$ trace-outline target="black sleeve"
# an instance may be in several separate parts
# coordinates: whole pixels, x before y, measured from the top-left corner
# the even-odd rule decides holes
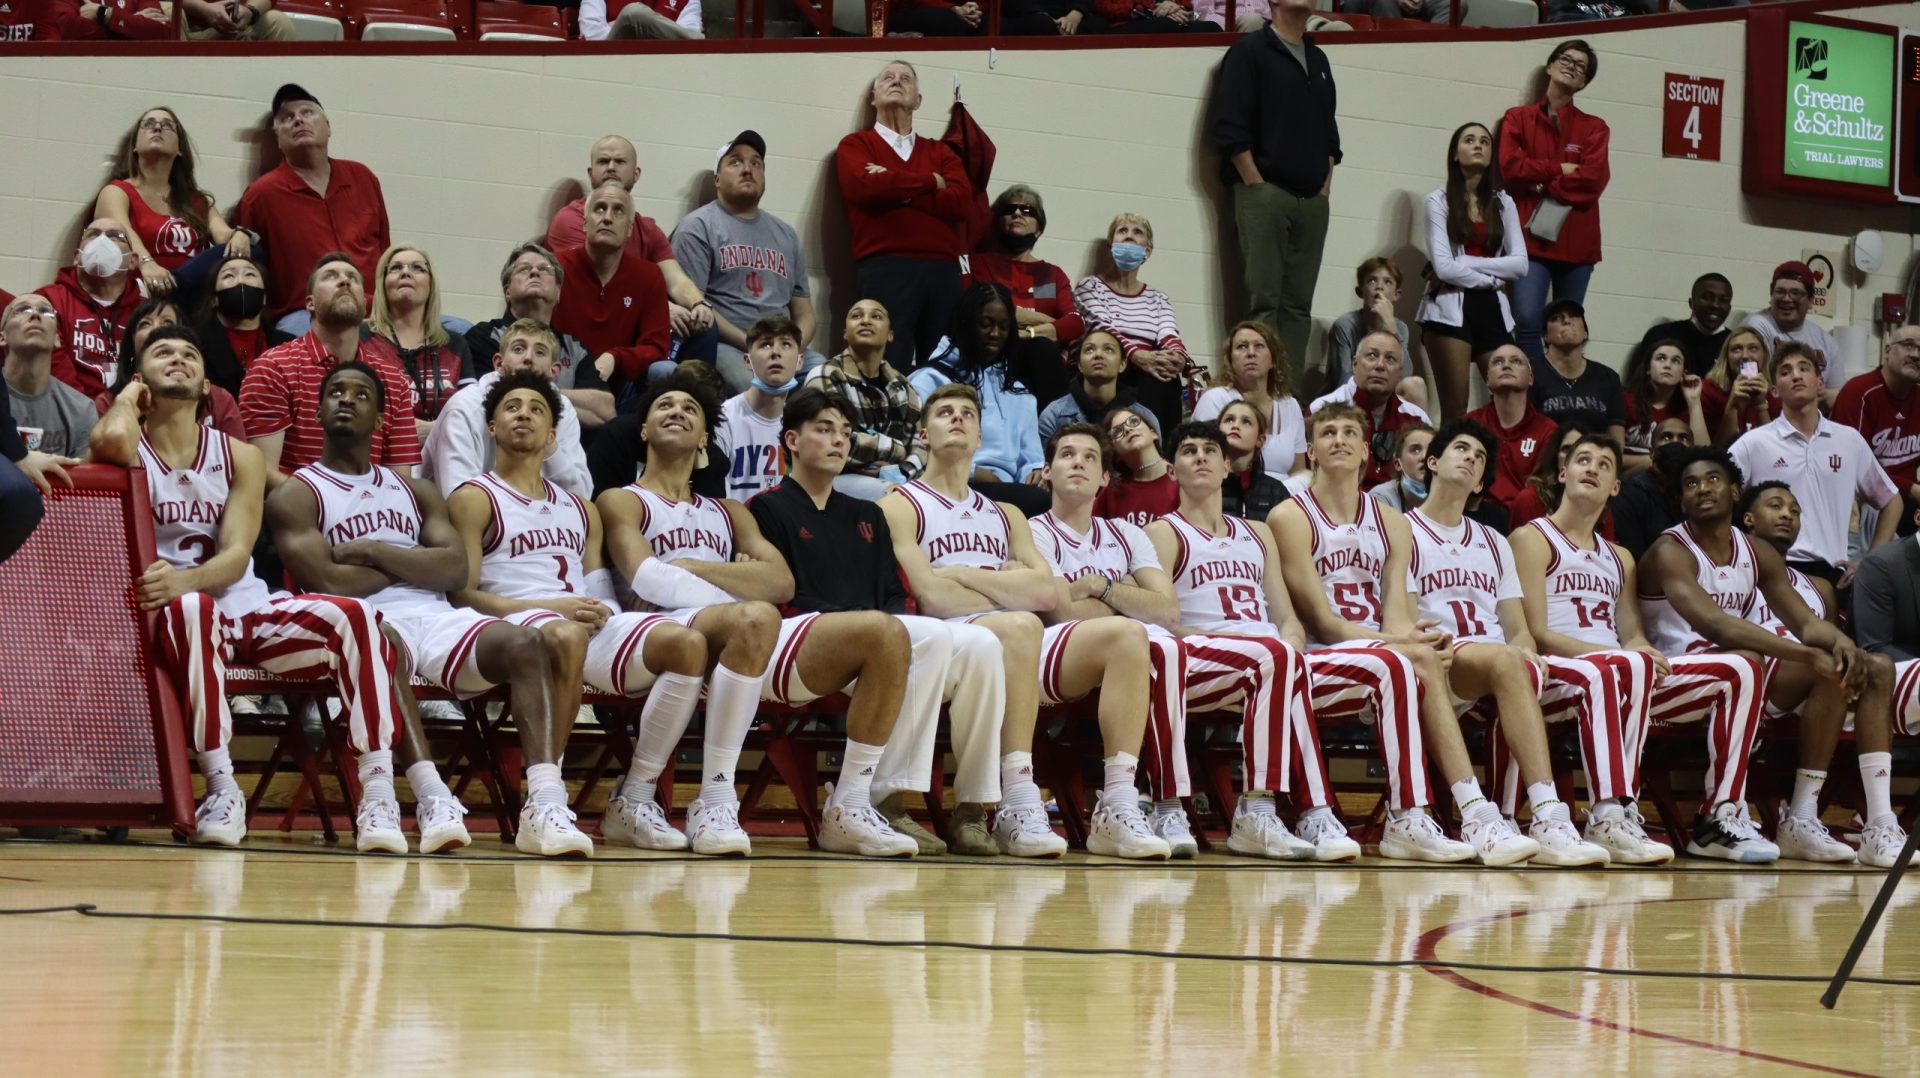
[[[492,322],[481,322],[471,326],[464,336],[466,350],[469,362],[479,369],[492,370],[494,360],[498,353],[498,341],[495,334],[498,327]]]
[[[703,467],[696,469],[691,476],[690,484],[694,492],[702,496],[715,499],[727,498],[726,486],[729,470],[729,459],[709,448],[707,455],[708,463]],[[644,459],[644,447],[640,454]]]
[[[903,579],[892,549],[890,531],[884,515],[875,505],[871,520],[875,529],[874,549],[872,559],[873,570],[876,575],[877,592],[882,597],[881,608],[886,613],[900,615],[907,613],[911,596]]]
[[[1608,371],[1605,394],[1608,404],[1607,423],[1612,424],[1617,423],[1624,426],[1627,420],[1622,383],[1617,373],[1612,372],[1610,368],[1602,368]]]
[[[634,482],[640,465],[644,458],[644,444],[641,439],[639,417],[632,415],[620,415],[601,427],[598,434],[587,449],[587,462],[593,481],[593,492],[595,497],[606,490],[623,487]]]
[[[16,423],[9,409],[0,409],[0,452],[8,460],[18,462],[28,454],[25,445],[18,431]]]
[[[573,365],[573,388],[579,390],[598,390],[611,392],[611,387],[600,374],[591,356],[583,346],[578,346],[576,358]],[[573,338],[563,338],[562,346],[564,350],[567,342],[573,342]]]
[[[279,330],[276,325],[268,325],[266,329],[266,340],[268,349],[295,339],[294,335]]]
[[[1637,482],[1629,482],[1622,485],[1621,493],[1611,500],[1609,508],[1614,524],[1614,540],[1637,560],[1641,559],[1658,533],[1653,530],[1655,517],[1645,484]]]
[[[1224,55],[1216,83],[1210,137],[1216,150],[1229,159],[1239,151],[1255,149],[1255,94],[1257,81],[1254,69],[1256,55],[1235,43]]]

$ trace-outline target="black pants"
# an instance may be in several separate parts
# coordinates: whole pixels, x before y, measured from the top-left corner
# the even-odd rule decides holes
[[[969,486],[992,500],[1012,504],[1030,519],[1050,511],[1052,498],[1048,489],[1023,483],[989,482],[975,480],[970,482]]]
[[[1037,408],[1042,411],[1051,403],[1067,394],[1073,373],[1066,366],[1060,345],[1056,341],[1038,337],[1016,339],[1012,363],[1014,373],[1036,399]]]
[[[0,561],[4,561],[21,547],[42,519],[44,508],[42,497],[37,487],[14,462],[0,456]]]
[[[943,335],[947,333],[960,290],[960,274],[956,259],[930,259],[880,255],[861,260],[857,265],[858,298],[877,300],[889,313],[894,339],[886,348],[886,361],[904,373],[924,364]]]
[[[1133,391],[1139,401],[1153,412],[1160,425],[1163,441],[1183,419],[1182,383],[1178,380],[1162,382],[1136,367],[1130,365],[1120,376],[1120,384]],[[1172,448],[1163,445],[1163,450]]]

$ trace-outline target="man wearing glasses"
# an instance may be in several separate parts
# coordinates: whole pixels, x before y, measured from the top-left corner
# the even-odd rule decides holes
[[[126,230],[109,218],[98,218],[89,223],[82,232],[73,265],[61,269],[53,282],[36,290],[57,314],[62,334],[54,346],[51,359],[52,376],[91,398],[106,390],[115,370],[121,336],[133,311],[145,297],[134,280],[135,260]]]
[[[1423,409],[1399,397],[1396,392],[1404,367],[1405,351],[1396,334],[1379,330],[1360,339],[1352,360],[1353,377],[1346,385],[1312,402],[1311,412],[1333,402],[1354,404],[1365,415],[1369,452],[1361,480],[1363,489],[1370,489],[1393,478],[1397,432],[1406,426],[1432,423]]]
[[[555,253],[540,244],[528,242],[513,248],[501,270],[501,281],[507,312],[501,317],[474,324],[465,336],[475,370],[493,367],[506,329],[523,318],[549,325],[563,282],[563,273]],[[614,398],[583,344],[570,334],[554,331],[558,346],[552,358],[552,376],[556,387],[576,412],[582,429],[595,429],[614,417]]]
[[[1771,275],[1770,296],[1767,308],[1750,315],[1743,325],[1754,329],[1762,336],[1770,356],[1783,338],[1798,341],[1812,351],[1819,366],[1824,384],[1820,404],[1831,408],[1844,381],[1838,360],[1840,347],[1830,332],[1808,319],[1815,282],[1814,272],[1805,262],[1789,261],[1776,266]]]
[[[1911,502],[1920,503],[1920,408],[1920,399],[1913,394],[1920,381],[1920,325],[1896,328],[1884,348],[1880,367],[1849,380],[1836,397],[1830,414],[1833,421],[1854,428],[1866,439],[1883,469]],[[1913,534],[1914,524],[1910,515],[1901,521],[1899,534]]]

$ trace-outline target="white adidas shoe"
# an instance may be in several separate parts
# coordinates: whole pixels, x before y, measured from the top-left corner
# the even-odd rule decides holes
[[[234,847],[239,845],[247,833],[247,806],[244,797],[237,791],[209,794],[196,809],[196,826],[193,841],[197,843]]]
[[[688,807],[688,834],[692,852],[712,856],[745,856],[751,854],[751,840],[739,823],[739,805],[735,802],[708,801],[697,797]]]
[[[1609,864],[1610,858],[1607,849],[1583,838],[1580,832],[1570,821],[1547,817],[1535,817],[1529,828],[1529,836],[1539,843],[1540,851],[1530,860],[1533,865],[1552,867],[1574,867]]]
[[[1462,838],[1473,848],[1475,858],[1480,864],[1491,867],[1500,867],[1528,861],[1541,853],[1541,843],[1522,834],[1512,822],[1496,812],[1484,819],[1477,819],[1470,813],[1462,821]]]
[[[1002,806],[994,815],[992,831],[997,846],[1002,853],[1013,856],[1033,858],[1057,858],[1067,850],[1067,842],[1052,830],[1044,807],[1010,808]]]
[[[394,798],[363,797],[356,816],[356,848],[362,852],[380,852],[403,854],[408,852],[406,839],[401,830],[399,806]]]
[[[1835,839],[1824,824],[1817,819],[1804,818],[1782,813],[1775,841],[1781,858],[1824,863],[1849,863],[1855,861],[1855,852],[1851,847]]]
[[[1908,839],[1907,833],[1896,823],[1864,827],[1860,833],[1861,843],[1858,858],[1860,864],[1876,868],[1891,868],[1896,865]],[[1917,853],[1911,863],[1920,865],[1920,853]]]
[[[1646,832],[1643,817],[1637,805],[1625,805],[1623,815],[1606,819],[1589,818],[1585,830],[1586,841],[1606,849],[1612,863],[1632,865],[1656,865],[1669,863],[1676,854],[1672,846],[1653,840]]]
[[[1422,809],[1414,809],[1386,822],[1378,845],[1379,855],[1384,858],[1439,863],[1456,863],[1473,859],[1475,851],[1471,844],[1450,838],[1429,813]]]
[[[1176,808],[1171,811],[1154,810],[1148,818],[1152,832],[1169,844],[1171,859],[1195,859],[1199,851],[1198,843],[1192,831],[1190,822],[1183,808]]]
[[[608,803],[601,822],[601,835],[610,843],[618,843],[645,850],[676,851],[687,849],[690,843],[686,835],[672,826],[661,806],[650,796],[630,797],[617,793]]]
[[[1277,814],[1249,811],[1246,807],[1251,799],[1242,797],[1236,807],[1227,844],[1230,851],[1244,855],[1291,861],[1310,861],[1315,859],[1315,847],[1290,832]]]
[[[575,825],[576,814],[564,805],[529,800],[520,812],[515,845],[520,852],[546,857],[579,857],[590,858],[595,854],[592,839]]]
[[[1092,815],[1092,824],[1087,841],[1087,852],[1093,855],[1141,860],[1167,860],[1173,855],[1170,842],[1156,835],[1134,799],[1113,806],[1101,798]]]
[[[912,858],[920,847],[914,839],[895,830],[881,813],[871,807],[854,808],[832,803],[831,786],[828,793],[829,803],[823,814],[818,840],[819,848],[829,852],[876,858]]]
[[[1295,825],[1294,834],[1314,847],[1314,860],[1322,862],[1343,862],[1357,859],[1362,851],[1360,845],[1350,837],[1345,827],[1331,809],[1314,809],[1300,816]]]
[[[468,810],[455,798],[444,796],[429,796],[416,807],[416,822],[420,831],[420,851],[427,854],[451,852],[471,844],[471,837],[464,825],[463,818]]]

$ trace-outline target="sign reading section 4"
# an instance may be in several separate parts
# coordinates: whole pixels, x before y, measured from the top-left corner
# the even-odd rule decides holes
[[[1663,105],[1663,156],[1713,161],[1721,160],[1721,136],[1725,83],[1722,79],[1667,73],[1664,78]]]
[[[1788,23],[1783,170],[1786,176],[1885,186],[1891,181],[1894,109],[1891,74],[1894,44],[1892,35],[1812,22],[1792,21]]]

